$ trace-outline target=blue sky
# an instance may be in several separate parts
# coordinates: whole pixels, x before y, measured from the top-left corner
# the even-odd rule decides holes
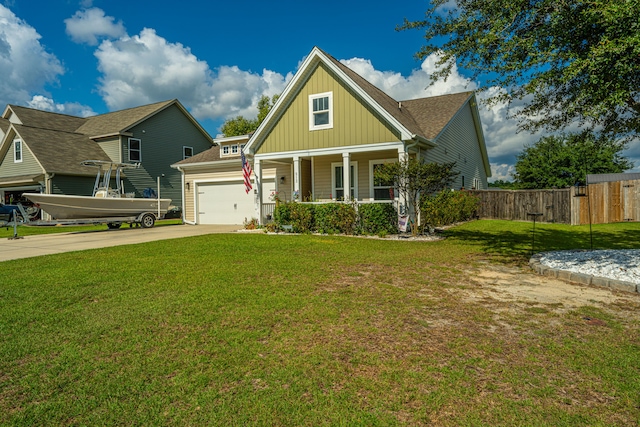
[[[75,115],[93,115],[177,97],[214,137],[225,119],[239,115],[255,117],[257,100],[262,96],[281,92],[305,56],[316,45],[349,66],[396,99],[401,100],[471,90],[478,87],[463,70],[458,70],[446,81],[428,86],[436,57],[419,61],[413,56],[423,42],[420,31],[394,31],[404,18],[419,20],[428,6],[426,2],[350,1],[327,0],[320,3],[293,1],[176,1],[156,0],[0,0],[0,92],[0,109],[10,103]],[[479,106],[494,179],[508,179],[517,153],[527,144],[535,142],[542,135],[516,134],[516,121],[507,118],[506,105]],[[628,153],[635,160],[640,159],[640,150],[635,145]]]

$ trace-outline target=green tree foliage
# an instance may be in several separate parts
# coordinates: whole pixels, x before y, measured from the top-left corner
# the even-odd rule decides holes
[[[441,54],[439,61],[440,69],[434,76],[437,80],[449,76],[455,62],[474,73],[473,78],[483,77],[483,88],[499,85],[504,91],[490,99],[512,102],[517,99],[526,101],[525,108],[514,113],[520,120],[520,128],[524,130],[560,130],[576,120],[588,129],[599,129],[612,136],[621,136],[629,140],[637,136],[640,128],[640,69],[637,65],[640,57],[640,0],[458,0],[452,10],[450,0],[431,0],[431,8],[427,10],[425,19],[413,22],[406,20],[398,29],[420,29],[425,31],[426,45],[416,54],[420,59],[436,52]]]
[[[420,159],[414,157],[410,157],[400,162],[386,163],[375,170],[375,178],[385,182],[393,182],[394,186],[404,197],[409,207],[409,215],[413,233],[418,233],[420,227],[417,223],[416,219],[420,213],[420,196],[423,194],[431,194],[442,190],[452,184],[459,172],[454,171],[455,162],[443,163],[427,163]]]
[[[243,116],[239,116],[225,121],[221,128],[221,132],[225,137],[245,135],[255,131],[266,117],[271,109],[280,96],[276,94],[271,98],[265,95],[261,97],[258,103],[258,113],[257,118],[253,120],[247,119]]]
[[[606,137],[595,137],[592,133],[584,132],[580,134],[574,134],[544,137],[532,145],[526,147],[517,157],[514,177],[517,188],[526,189],[562,188],[574,185],[578,182],[585,182],[586,174],[607,173],[619,173],[633,167],[632,163],[620,153],[625,147],[624,142],[618,142]]]
[[[514,189],[516,188],[516,184],[514,182],[510,181],[500,180],[496,180],[496,181],[488,183],[488,187],[491,188],[510,189]]]

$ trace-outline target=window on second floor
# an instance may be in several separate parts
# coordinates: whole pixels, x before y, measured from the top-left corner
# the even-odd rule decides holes
[[[324,93],[309,95],[309,126],[310,130],[328,129],[333,127],[332,92],[328,92]]]
[[[22,154],[22,141],[19,139],[15,139],[14,142],[14,162],[17,163],[22,162],[23,157]]]
[[[238,149],[238,145],[232,145],[231,148],[231,153],[233,154],[237,154],[239,153]]]
[[[128,143],[129,141],[129,161],[134,162],[141,162],[141,139],[129,138]]]
[[[221,147],[222,149],[222,155],[229,155],[230,151],[230,149],[229,145],[225,145]]]
[[[189,158],[193,156],[193,147],[185,146],[183,146],[183,159]]]

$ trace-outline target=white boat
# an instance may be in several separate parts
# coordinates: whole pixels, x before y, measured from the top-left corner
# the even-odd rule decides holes
[[[169,208],[172,199],[146,198],[134,198],[134,193],[125,193],[121,178],[121,170],[126,169],[137,168],[140,164],[118,163],[106,161],[89,160],[81,163],[85,166],[97,167],[98,171],[92,196],[25,193],[23,195],[37,206],[49,214],[56,220],[71,220],[80,219],[137,217],[145,213],[152,213],[158,217],[164,216]],[[115,171],[115,187],[110,185],[113,173]]]

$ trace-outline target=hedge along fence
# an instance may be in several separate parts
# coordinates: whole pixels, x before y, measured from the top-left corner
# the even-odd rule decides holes
[[[330,234],[345,234],[350,235],[357,234],[380,235],[394,234],[398,232],[398,216],[397,211],[391,203],[369,203],[365,204],[333,203],[314,204],[293,202],[279,203],[274,210],[274,221],[277,228],[282,229],[286,226],[291,226],[292,231],[298,233],[309,233],[314,232]]]
[[[421,218],[424,225],[432,227],[445,225],[468,220],[475,216],[480,203],[480,198],[466,191],[458,191],[444,190],[438,193],[421,197],[420,203],[421,207]]]

